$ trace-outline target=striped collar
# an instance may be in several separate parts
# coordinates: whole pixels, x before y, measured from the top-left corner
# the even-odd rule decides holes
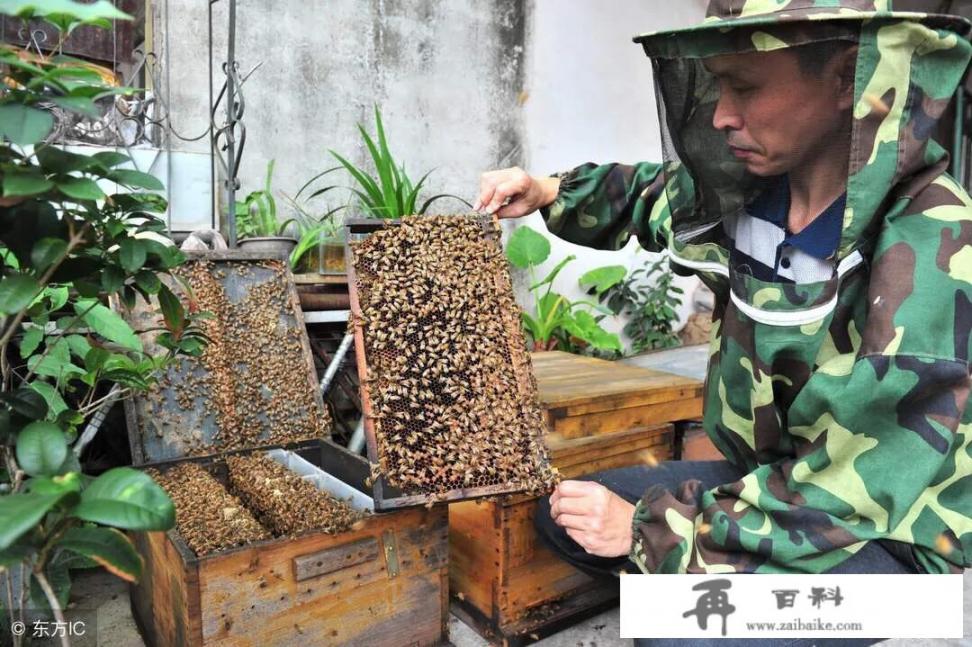
[[[839,244],[846,201],[846,192],[839,197],[798,234],[792,234],[786,225],[786,220],[789,210],[790,198],[788,175],[775,177],[769,187],[756,198],[748,209],[749,214],[753,217],[771,222],[787,232],[783,244],[793,246],[808,254],[821,259],[827,259],[834,255]]]

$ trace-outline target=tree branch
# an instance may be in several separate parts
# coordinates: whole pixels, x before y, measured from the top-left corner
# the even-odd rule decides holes
[[[33,573],[39,584],[44,592],[56,620],[61,628],[66,626],[64,615],[57,598],[43,571],[43,562],[38,562],[39,568],[35,567]],[[60,635],[61,647],[70,647],[70,641],[66,631]]]

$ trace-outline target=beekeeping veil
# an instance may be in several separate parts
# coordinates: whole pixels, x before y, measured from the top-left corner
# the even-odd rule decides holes
[[[745,164],[730,152],[725,133],[715,129],[713,119],[720,92],[719,82],[705,65],[709,58],[725,54],[770,51],[819,43],[840,42],[857,45],[853,106],[848,116],[850,141],[846,205],[838,256],[843,258],[860,247],[867,228],[893,204],[896,194],[907,184],[911,191],[927,171],[947,165],[947,153],[930,138],[936,120],[941,116],[964,72],[969,58],[969,23],[957,17],[892,11],[889,0],[711,0],[705,21],[696,27],[635,37],[653,62],[663,139],[668,205],[672,215],[673,247],[680,248],[752,202],[768,184],[747,172]]]

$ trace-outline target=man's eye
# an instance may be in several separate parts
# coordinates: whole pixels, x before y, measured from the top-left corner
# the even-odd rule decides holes
[[[732,91],[738,94],[745,94],[751,92],[755,89],[755,86],[751,85],[735,84],[730,86]]]

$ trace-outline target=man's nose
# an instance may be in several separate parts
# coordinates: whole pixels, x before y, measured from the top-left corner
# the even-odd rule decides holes
[[[713,117],[713,127],[717,130],[741,130],[743,122],[734,102],[727,92],[723,91],[720,94]]]

